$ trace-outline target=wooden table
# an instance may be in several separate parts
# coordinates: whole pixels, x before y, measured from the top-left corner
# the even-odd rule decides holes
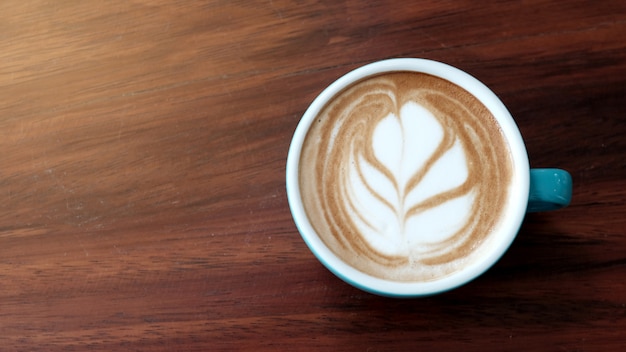
[[[60,1],[2,0],[0,12],[0,351],[204,351],[225,350],[484,351],[488,350],[551,351],[625,351],[626,336],[626,1],[539,1],[509,2],[423,1],[412,4],[402,1],[168,1],[162,0]],[[512,111],[526,140],[532,166],[568,168],[574,179],[573,203],[566,210],[529,215],[511,249],[489,272],[461,289],[427,299],[397,300],[366,294],[340,281],[318,263],[299,236],[287,206],[284,178],[286,156],[293,131],[306,107],[323,88],[347,71],[372,61],[392,57],[423,57],[447,62],[471,73],[491,87]]]

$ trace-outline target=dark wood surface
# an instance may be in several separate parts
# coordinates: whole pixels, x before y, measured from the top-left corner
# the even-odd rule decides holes
[[[68,1],[1,0],[0,4],[0,351],[175,351],[243,350],[464,351],[507,350],[532,351],[625,351],[626,334],[626,1],[521,1],[499,2],[449,1],[160,1],[156,0]],[[565,167],[574,178],[573,203],[565,210],[528,216],[512,248],[493,269],[467,286],[432,298],[397,300],[368,295],[343,283],[321,266],[302,242],[289,213],[284,184],[285,162],[291,136],[308,103],[330,82],[359,65],[390,57],[422,57],[444,61],[469,72],[490,86],[510,108],[526,140],[532,167]]]

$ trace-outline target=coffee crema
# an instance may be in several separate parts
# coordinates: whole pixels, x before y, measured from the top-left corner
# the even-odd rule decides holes
[[[346,263],[369,275],[396,281],[432,281],[457,271],[478,256],[505,211],[512,174],[512,163],[509,148],[496,119],[478,99],[460,87],[444,79],[421,73],[403,71],[382,74],[359,81],[340,92],[322,109],[311,125],[305,139],[299,162],[299,185],[304,208],[314,229],[327,246]]]

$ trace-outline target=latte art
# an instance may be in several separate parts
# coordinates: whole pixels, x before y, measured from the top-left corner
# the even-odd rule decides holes
[[[476,98],[461,88],[445,80],[421,73],[399,72],[381,75],[358,82],[342,92],[323,108],[307,134],[300,159],[300,187],[306,213],[316,231],[329,248],[346,263],[373,276],[400,281],[431,281],[454,272],[480,253],[505,206],[512,170],[508,146],[493,116]]]

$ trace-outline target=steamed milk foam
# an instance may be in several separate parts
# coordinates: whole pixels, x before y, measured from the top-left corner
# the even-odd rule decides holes
[[[402,281],[431,281],[454,272],[480,254],[482,247],[488,246],[489,236],[505,209],[512,169],[508,146],[494,117],[478,100],[465,90],[443,79],[421,73],[395,72],[367,78],[343,90],[325,106],[312,124],[305,140],[300,160],[300,187],[304,206],[311,223],[325,244],[342,260],[361,271],[381,278]]]

